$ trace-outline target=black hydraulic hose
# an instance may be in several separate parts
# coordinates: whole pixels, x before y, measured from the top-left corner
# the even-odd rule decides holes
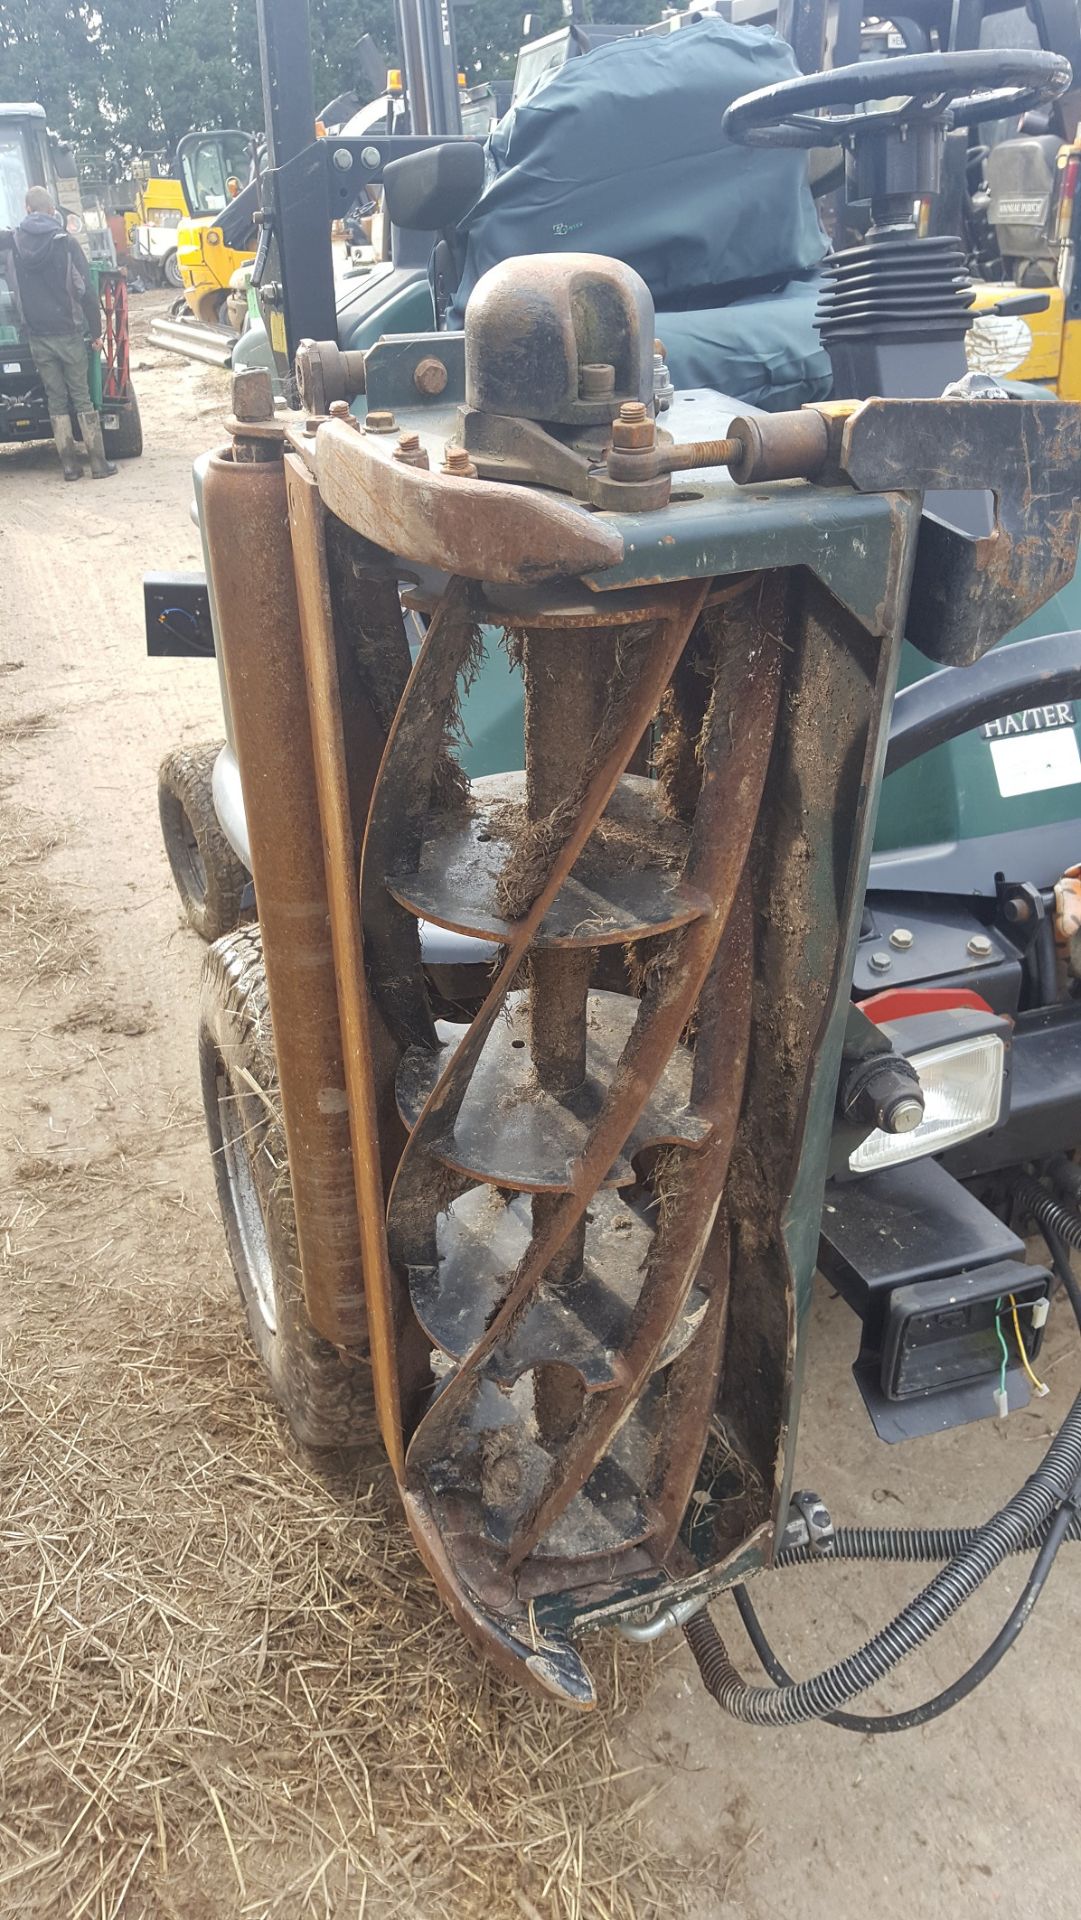
[[[995,1639],[958,1679],[935,1696],[913,1707],[879,1715],[862,1715],[836,1710],[821,1717],[829,1724],[858,1733],[880,1734],[908,1731],[939,1718],[973,1692],[988,1677],[1020,1635],[1032,1613],[1064,1538],[1077,1538],[1079,1517],[1076,1504],[1080,1482],[1075,1484],[1069,1500],[1059,1509],[1046,1533],[1025,1587]],[[772,1648],[745,1587],[736,1586],[732,1592],[743,1623],[762,1666],[778,1688],[796,1685]]]
[[[1081,1328],[1081,1287],[1073,1272],[1067,1245],[1048,1225],[1042,1229],[1050,1252],[1054,1269],[1068,1297],[1076,1319]]]
[[[753,1725],[786,1726],[824,1717],[880,1681],[954,1615],[1017,1545],[1039,1535],[1081,1476],[1081,1394],[1072,1405],[1040,1466],[1004,1507],[978,1530],[973,1540],[956,1556],[883,1628],[854,1653],[807,1680],[771,1689],[748,1686],[733,1664],[705,1607],[684,1623],[683,1629],[708,1691],[733,1717]]]
[[[1050,1244],[1049,1233],[1076,1250],[1081,1251],[1081,1219],[1071,1207],[1058,1200],[1034,1180],[1026,1177],[1019,1181],[1016,1188],[1016,1197],[1031,1217],[1039,1226]]]
[[[974,1543],[981,1529],[973,1527],[928,1529],[856,1528],[838,1528],[827,1540],[816,1546],[810,1543],[785,1549],[778,1553],[774,1564],[777,1568],[822,1566],[837,1561],[858,1561],[905,1564],[933,1563],[938,1565],[957,1556]],[[1019,1544],[1016,1551],[1023,1552],[1039,1544],[1050,1528],[1050,1522],[1041,1532]],[[1070,1525],[1066,1538],[1081,1541],[1081,1518],[1080,1514]]]
[[[923,1591],[885,1628],[854,1655],[805,1682],[796,1682],[775,1655],[744,1587],[734,1589],[737,1607],[762,1666],[775,1684],[773,1690],[749,1687],[733,1666],[720,1635],[704,1607],[684,1623],[684,1631],[708,1691],[734,1716],[753,1725],[791,1725],[814,1718],[860,1733],[899,1732],[929,1723],[966,1698],[994,1669],[1025,1627],[1064,1539],[1078,1537],[1081,1490],[1081,1399],[1078,1395],[1037,1471],[999,1514],[979,1529],[849,1529],[836,1534],[828,1552],[794,1548],[779,1557],[779,1564],[805,1564],[831,1558],[918,1560],[949,1552],[949,1561]],[[1009,1553],[1040,1539],[1041,1545],[1023,1592],[993,1642],[959,1679],[927,1702],[892,1714],[868,1716],[843,1712],[843,1703],[881,1678],[944,1623]],[[1081,1289],[1071,1269],[1067,1242],[1081,1249],[1081,1217],[1060,1203],[1033,1180],[1019,1182],[1018,1197],[1040,1226],[1081,1329]],[[1043,1509],[1039,1521],[1030,1519],[1037,1508]]]

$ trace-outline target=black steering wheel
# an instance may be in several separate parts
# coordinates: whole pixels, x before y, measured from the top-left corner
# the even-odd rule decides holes
[[[1019,115],[1064,93],[1072,84],[1072,67],[1067,59],[1044,50],[1004,49],[923,54],[875,60],[787,80],[743,96],[726,109],[722,130],[734,141],[752,146],[810,148],[848,144],[860,135],[896,130],[911,122],[961,125]],[[899,103],[873,112],[832,112],[833,106],[857,106],[882,98]]]

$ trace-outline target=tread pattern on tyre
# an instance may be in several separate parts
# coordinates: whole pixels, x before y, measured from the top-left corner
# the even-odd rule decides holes
[[[371,1372],[366,1364],[346,1362],[313,1328],[304,1301],[286,1143],[280,1113],[277,1076],[260,929],[255,923],[213,943],[204,964],[199,1043],[204,1102],[219,1195],[233,1265],[253,1344],[297,1438],[312,1447],[351,1447],[369,1443],[376,1433]],[[253,1108],[251,1161],[271,1254],[277,1330],[270,1331],[246,1280],[243,1253],[233,1219],[218,1111],[218,1074],[223,1072]]]
[[[251,878],[226,839],[216,816],[212,787],[213,768],[221,748],[221,741],[174,749],[160,764],[158,779],[159,814],[166,852],[188,923],[208,943],[236,929],[242,918]],[[184,816],[193,829],[205,869],[206,885],[202,895],[193,890],[184,841]]]

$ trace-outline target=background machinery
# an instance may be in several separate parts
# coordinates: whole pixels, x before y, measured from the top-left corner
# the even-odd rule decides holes
[[[169,317],[154,320],[149,331],[150,342],[213,364],[227,365],[247,312],[247,277],[255,250],[258,203],[258,144],[253,135],[234,129],[188,133],[179,143],[174,161],[185,212],[175,228],[175,283],[184,287],[183,300],[176,303]]]
[[[85,222],[71,150],[47,130],[44,110],[34,103],[0,103],[0,229],[11,230],[24,215],[26,190],[33,184],[47,187],[59,211],[73,220],[98,290],[104,317],[103,345],[100,354],[89,349],[89,392],[101,414],[105,449],[109,457],[130,458],[142,453],[142,433],[137,398],[131,381],[126,278],[118,268],[108,227]],[[0,254],[0,441],[32,441],[52,438],[47,401],[22,326],[13,268]]]

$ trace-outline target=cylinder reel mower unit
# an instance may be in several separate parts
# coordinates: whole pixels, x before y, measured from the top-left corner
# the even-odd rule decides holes
[[[916,1622],[821,1686],[744,1688],[715,1637],[704,1603],[824,1530],[790,1507],[801,1360],[866,870],[900,648],[911,603],[931,611],[919,629],[939,661],[971,660],[1070,575],[1080,529],[1081,408],[952,398],[834,403],[771,416],[743,413],[710,392],[678,393],[655,415],[653,309],[645,284],[617,261],[564,253],[496,268],[477,285],[462,335],[393,337],[351,369],[309,342],[298,376],[338,395],[327,412],[284,426],[261,374],[237,376],[231,445],[213,459],[203,495],[211,580],[246,806],[307,1320],[305,1364],[371,1369],[378,1422],[416,1544],[445,1601],[477,1648],[516,1679],[581,1708],[596,1697],[579,1638],[602,1623],[684,1620],[709,1686],[734,1713],[771,1723],[836,1712],[945,1617],[1003,1555],[1057,1525],[1054,1495],[1076,1475],[1072,1429],[1022,1513],[964,1551]],[[494,647],[521,664],[526,687],[525,768],[468,782],[453,752],[459,691]],[[488,944],[455,1005],[434,998],[422,959],[422,921]],[[984,541],[920,521],[924,491],[994,487],[997,523]],[[276,1383],[295,1408],[291,1320]],[[919,1120],[910,1085],[897,1100],[898,1131]],[[872,1093],[857,1140],[871,1133],[884,1095]],[[426,629],[412,664],[405,613]],[[363,377],[367,416],[349,410]]]

